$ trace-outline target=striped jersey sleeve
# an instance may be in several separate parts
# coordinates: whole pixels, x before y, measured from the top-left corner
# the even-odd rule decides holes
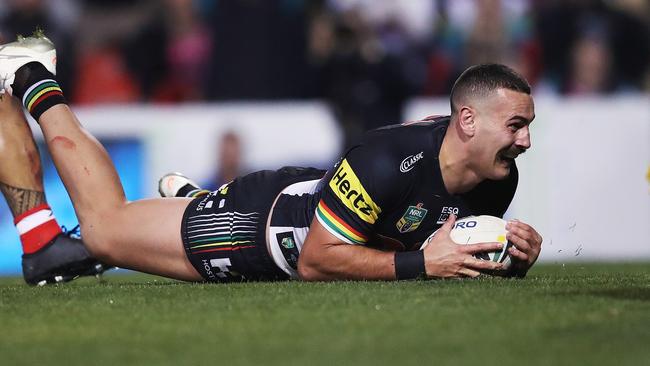
[[[382,207],[386,198],[386,193],[391,191],[391,187],[385,186],[386,178],[391,178],[383,168],[382,159],[377,159],[375,149],[362,145],[351,149],[341,161],[325,177],[326,181],[320,200],[316,209],[316,217],[320,223],[324,227],[332,234],[344,242],[351,244],[366,244],[373,232],[373,227],[382,215]]]

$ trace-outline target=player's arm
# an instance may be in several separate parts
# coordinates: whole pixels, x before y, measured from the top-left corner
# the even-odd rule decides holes
[[[302,249],[298,264],[298,271],[301,279],[309,281],[352,280],[393,280],[401,278],[399,273],[419,273],[429,278],[475,277],[480,275],[480,271],[501,269],[501,264],[477,259],[472,255],[479,252],[501,249],[501,243],[488,243],[469,245],[459,245],[452,242],[448,235],[456,218],[452,215],[438,232],[430,244],[423,251],[411,252],[386,252],[363,246],[346,243],[332,234],[317,220],[313,220],[310,230]],[[410,256],[407,261],[399,256]],[[421,255],[421,261],[416,260]]]
[[[316,218],[312,223],[310,229],[302,248],[298,263],[298,271],[301,279],[311,281],[348,280],[391,280],[396,279],[394,265],[394,253],[382,251],[358,245],[349,244],[337,238],[322,226]]]

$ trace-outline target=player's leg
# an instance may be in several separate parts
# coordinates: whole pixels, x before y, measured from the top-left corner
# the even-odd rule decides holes
[[[190,199],[157,199],[127,202],[117,174],[108,155],[100,143],[85,130],[65,103],[62,93],[52,74],[47,71],[39,59],[31,57],[34,62],[23,64],[16,71],[12,86],[14,94],[21,99],[26,108],[39,123],[51,155],[75,208],[86,245],[93,255],[113,265],[185,280],[202,280],[185,255],[180,233],[181,219]],[[30,47],[19,45],[11,52],[16,53]],[[10,52],[0,49],[0,54]]]
[[[12,213],[21,241],[23,249],[22,267],[25,281],[30,284],[40,284],[69,281],[79,276],[101,274],[107,267],[92,258],[80,240],[62,232],[45,198],[39,153],[23,114],[15,111],[22,111],[19,102],[7,95],[0,98],[0,189]]]

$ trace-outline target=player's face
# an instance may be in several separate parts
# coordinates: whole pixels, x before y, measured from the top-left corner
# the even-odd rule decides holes
[[[507,89],[499,89],[489,97],[484,100],[477,109],[476,123],[475,148],[476,166],[479,174],[485,178],[495,180],[505,179],[509,175],[511,166],[517,156],[526,151],[531,145],[529,125],[535,117],[532,97],[527,94]]]

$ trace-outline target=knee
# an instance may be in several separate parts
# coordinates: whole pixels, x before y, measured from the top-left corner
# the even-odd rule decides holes
[[[87,225],[81,224],[81,233],[84,244],[91,255],[100,261],[109,264],[114,264],[114,254],[112,248],[116,247],[112,243],[113,240],[110,234],[107,230],[99,229],[93,225]]]

